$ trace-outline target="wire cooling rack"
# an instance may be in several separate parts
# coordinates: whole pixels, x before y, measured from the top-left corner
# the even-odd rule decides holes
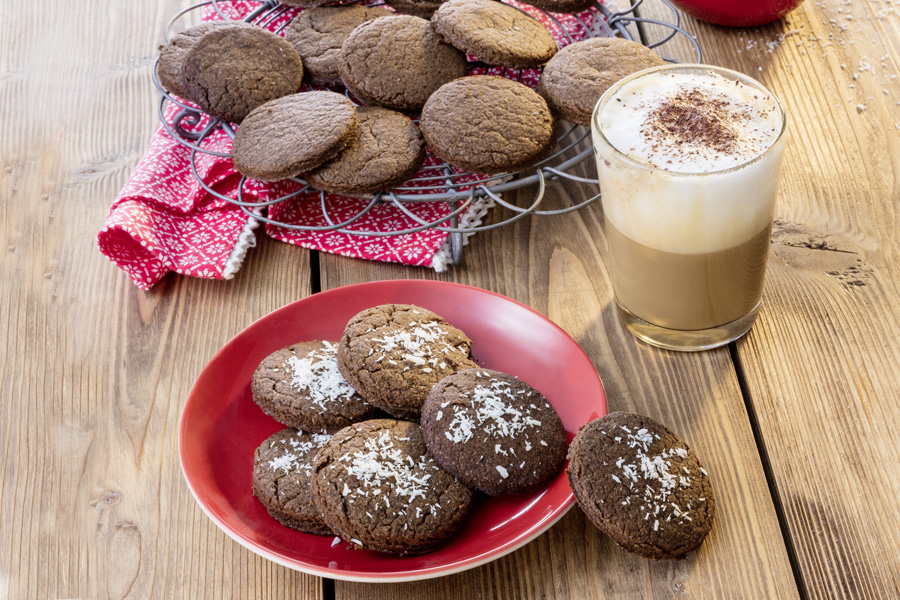
[[[175,140],[190,149],[190,166],[200,185],[211,195],[239,206],[251,217],[268,224],[298,231],[333,231],[362,236],[393,236],[413,233],[432,228],[449,234],[451,263],[457,264],[461,257],[464,237],[476,232],[502,227],[530,215],[555,215],[574,211],[597,200],[600,193],[576,205],[557,210],[538,210],[548,186],[564,180],[593,184],[598,182],[569,172],[592,154],[589,128],[568,123],[559,129],[556,146],[548,156],[535,165],[519,172],[493,175],[478,175],[456,169],[428,152],[425,166],[411,178],[390,190],[380,192],[369,199],[358,213],[337,223],[330,213],[326,192],[317,189],[299,176],[291,179],[300,186],[296,191],[261,202],[246,201],[244,197],[246,178],[242,178],[234,197],[223,195],[209,187],[198,174],[196,159],[198,152],[229,159],[231,154],[214,151],[204,147],[204,141],[213,132],[220,129],[233,139],[235,131],[231,124],[211,118],[202,126],[205,116],[194,107],[169,94],[158,81],[155,64],[151,76],[162,97],[157,108],[161,124]],[[667,29],[669,33],[647,47],[658,49],[680,34],[692,45],[698,63],[703,59],[696,40],[680,26],[680,13],[666,0],[660,0],[671,12],[672,22],[639,17],[636,11],[645,0],[639,0],[626,10],[613,11],[601,4],[595,4],[582,14],[562,16],[541,10],[571,44],[575,39],[559,18],[574,18],[577,27],[583,28],[584,37],[618,37],[635,40],[629,26],[655,25]],[[309,193],[318,193],[323,216],[328,225],[318,226],[300,225],[273,220],[263,214],[263,208]],[[391,203],[418,225],[401,231],[373,231],[350,227],[381,203]],[[461,224],[461,217],[477,199],[488,199],[508,209],[508,216],[498,221],[481,225]],[[247,14],[244,20],[262,27],[270,26],[292,9],[274,0],[262,0],[258,8]],[[414,202],[445,202],[450,204],[451,211],[440,219],[428,222],[415,214],[405,205]],[[164,34],[167,43],[174,26],[194,11],[210,5],[223,19],[230,19],[219,5],[230,0],[208,0],[183,9],[171,19]],[[501,193],[537,184],[529,206],[518,206],[502,200]],[[524,71],[503,68],[500,75],[520,81]],[[482,62],[469,62],[469,71],[489,67]],[[172,104],[179,108],[170,122],[165,116]],[[658,51],[667,62],[678,62]],[[274,32],[279,33],[288,25],[286,21]]]

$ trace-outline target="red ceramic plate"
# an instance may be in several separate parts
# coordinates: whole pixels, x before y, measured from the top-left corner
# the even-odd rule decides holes
[[[573,496],[563,471],[545,487],[530,494],[479,499],[470,521],[447,547],[421,556],[397,557],[353,548],[346,543],[333,544],[335,538],[302,533],[286,528],[270,517],[251,491],[254,449],[283,426],[261,412],[251,399],[250,380],[255,368],[270,352],[302,340],[338,340],[347,321],[356,313],[374,305],[390,303],[418,304],[439,314],[472,337],[474,358],[483,366],[517,376],[542,392],[557,410],[570,440],[581,425],[607,412],[603,386],[589,358],[572,338],[542,315],[508,298],[477,288],[443,282],[404,280],[357,284],[319,293],[285,306],[255,322],[226,344],[203,370],[190,393],[180,420],[179,449],[182,468],[191,491],[206,514],[229,536],[251,550],[279,564],[319,576],[358,581],[406,581],[446,575],[492,561],[528,543],[560,519],[573,504]]]

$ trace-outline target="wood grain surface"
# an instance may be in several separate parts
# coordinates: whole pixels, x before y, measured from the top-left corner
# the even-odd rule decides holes
[[[900,356],[900,317],[897,225],[900,196],[900,6],[895,2],[806,2],[781,21],[762,27],[731,31],[687,19],[684,26],[700,40],[707,62],[733,68],[760,79],[781,98],[789,115],[790,134],[761,316],[750,334],[737,343],[737,353],[773,477],[777,501],[782,507],[805,588],[810,598],[900,598],[900,512],[896,509],[900,482],[897,449],[900,445],[900,383],[895,366]]]
[[[0,260],[0,598],[320,598],[322,580],[282,568],[242,548],[221,532],[202,512],[184,484],[177,456],[177,427],[182,405],[199,371],[224,343],[251,322],[282,305],[310,293],[309,254],[300,249],[264,239],[233,282],[218,282],[169,276],[149,293],[141,292],[96,249],[95,238],[116,195],[158,126],[149,70],[165,24],[183,3],[61,3],[45,0],[17,5],[0,24]]]
[[[725,29],[685,18],[682,25],[700,38],[705,60],[754,75],[780,95],[791,117],[791,130],[763,310],[752,332],[731,348],[695,355],[653,350],[629,336],[614,316],[600,205],[563,216],[530,219],[474,237],[462,264],[445,273],[314,253],[262,238],[233,282],[216,282],[169,275],[150,292],[141,292],[96,249],[95,238],[117,193],[142,154],[158,123],[150,70],[166,21],[189,2],[170,0],[152,3],[36,0],[11,6],[0,24],[0,534],[0,600],[11,598],[504,598],[900,598],[900,470],[898,466],[900,407],[897,226],[900,195],[900,17],[896,0],[808,0],[781,22],[759,28]],[[669,425],[695,449],[711,474],[717,495],[717,522],[703,547],[684,561],[650,562],[627,554],[594,529],[577,508],[534,542],[493,563],[457,575],[415,583],[382,585],[327,581],[286,569],[252,554],[226,536],[203,514],[186,487],[178,463],[177,428],[182,406],[199,371],[225,342],[258,317],[315,291],[358,282],[394,278],[443,279],[490,289],[530,305],[564,327],[588,352],[606,386],[610,409],[640,411]],[[562,208],[594,194],[588,184],[552,185],[545,203]],[[646,0],[643,16],[667,15],[659,0]],[[689,60],[691,48],[678,44],[668,55]],[[524,204],[533,189],[507,196]],[[594,175],[589,160],[581,174]]]
[[[411,596],[426,598],[465,597],[464,590],[477,590],[473,597],[498,598],[663,598],[684,595],[701,598],[746,597],[795,598],[796,588],[728,349],[698,354],[667,353],[637,342],[619,323],[612,307],[612,291],[605,259],[605,242],[600,205],[596,204],[566,216],[537,217],[475,236],[467,250],[464,264],[439,278],[489,289],[529,305],[561,325],[590,355],[605,386],[610,410],[627,410],[646,414],[667,424],[689,442],[711,473],[717,496],[717,523],[700,551],[679,562],[651,562],[625,553],[589,523],[576,507],[560,523],[526,547],[491,564],[438,581],[392,585],[336,582],[336,598],[397,598]],[[324,288],[377,279],[417,277],[422,269],[363,262],[320,254]],[[588,185],[574,184],[549,188],[548,208],[560,208],[593,193]],[[516,195],[519,206],[529,202],[534,190],[527,188]],[[588,161],[580,174],[592,177],[595,168]]]

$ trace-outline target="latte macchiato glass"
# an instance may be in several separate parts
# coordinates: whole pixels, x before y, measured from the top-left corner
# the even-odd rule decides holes
[[[648,343],[673,350],[702,350],[724,345],[747,332],[757,317],[763,286],[786,131],[786,114],[775,96],[757,81],[735,71],[702,65],[668,65],[639,72],[613,85],[598,102],[591,121],[616,303],[620,317],[631,332]]]

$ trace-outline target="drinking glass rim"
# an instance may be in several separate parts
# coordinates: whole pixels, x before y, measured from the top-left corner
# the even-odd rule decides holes
[[[690,177],[725,174],[744,169],[768,156],[784,137],[787,130],[787,114],[782,104],[776,95],[762,83],[748,75],[728,68],[697,63],[679,63],[655,66],[636,72],[621,79],[605,91],[596,104],[592,114],[591,123],[592,134],[598,135],[602,140],[621,160],[643,169],[660,171],[671,177]],[[749,84],[765,92],[774,102],[781,117],[782,124],[779,133],[768,148],[750,160],[729,168],[712,171],[693,172],[673,171],[651,165],[633,158],[616,148],[605,135],[599,126],[599,116],[601,108],[624,86],[634,80],[661,71],[674,71],[676,70],[702,70],[722,74]]]

